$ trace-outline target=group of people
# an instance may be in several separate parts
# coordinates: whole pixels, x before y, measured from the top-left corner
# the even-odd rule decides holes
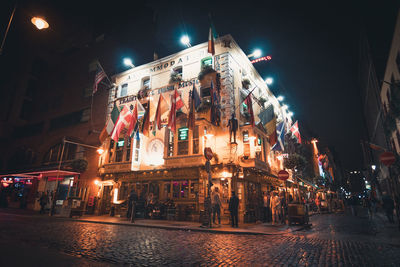
[[[275,192],[264,192],[263,201],[263,215],[264,222],[272,222],[272,224],[283,224],[285,223],[287,206],[286,199],[284,192],[280,192],[280,193],[273,191]]]
[[[221,211],[222,205],[221,198],[218,187],[215,187],[212,192],[211,197],[212,212],[213,216],[212,217],[214,225],[219,225],[220,227],[221,223]],[[231,226],[237,228],[238,226],[238,217],[239,199],[236,195],[235,191],[232,191],[232,195],[229,201],[229,209],[231,217]],[[218,220],[218,224],[216,222],[216,216]]]
[[[393,200],[388,194],[384,193],[380,202],[373,194],[371,194],[363,199],[363,207],[368,209],[368,214],[370,219],[372,219],[376,213],[377,207],[381,206],[387,217],[390,223],[394,223],[394,214],[395,204]],[[355,208],[357,200],[356,196],[354,196],[350,199],[352,211],[356,209]],[[356,214],[352,213],[354,214],[352,215],[358,215]]]

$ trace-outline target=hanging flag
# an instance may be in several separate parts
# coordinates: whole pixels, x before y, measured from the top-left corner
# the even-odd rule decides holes
[[[172,96],[172,98],[171,103],[172,103],[169,115],[168,122],[168,126],[174,133],[176,130],[176,111],[183,107],[184,105],[184,104],[176,88],[175,87],[174,93]]]
[[[292,126],[290,130],[290,131],[297,139],[298,143],[301,143],[301,136],[299,131],[298,122],[297,120]]]
[[[214,38],[211,26],[209,30],[208,48],[208,53],[212,54],[213,56],[215,53],[215,49]]]
[[[273,147],[277,142],[277,136],[278,138],[277,134],[276,129],[269,137],[269,141],[270,147]]]
[[[104,71],[99,62],[96,62],[96,72],[94,81],[93,94],[93,95],[97,92],[98,88],[98,84],[105,78],[107,77],[106,73]]]
[[[277,136],[278,134],[278,139],[276,143],[271,149],[275,151],[284,151],[284,144],[285,130],[285,126],[284,122],[282,122],[278,125],[278,129]]]
[[[255,126],[255,122],[253,109],[252,102],[251,93],[249,93],[244,102],[245,102],[246,106],[247,106],[247,110],[250,116],[250,124],[253,128]]]
[[[216,89],[215,88],[212,81],[211,82],[211,86],[210,90],[211,94],[211,105],[210,120],[213,125],[218,126],[220,125],[220,111],[219,96]]]
[[[201,100],[194,83],[193,84],[193,97],[195,108],[196,109],[200,106],[201,102]]]
[[[141,103],[137,100],[135,103],[135,105],[132,114],[131,119],[129,125],[128,134],[131,138],[133,136],[134,130],[138,120],[138,102],[139,104]]]
[[[167,103],[162,94],[160,94],[160,95],[157,107],[154,121],[155,121],[154,125],[154,129],[157,128],[160,130],[162,126],[161,123],[161,116],[169,110],[168,104]]]
[[[117,142],[120,134],[123,129],[127,127],[131,124],[132,117],[132,113],[129,108],[126,104],[119,115],[117,122],[116,121],[115,126],[111,136],[114,141]]]
[[[194,95],[194,91],[192,91],[196,89],[194,89],[189,92],[189,111],[187,123],[187,127],[193,131],[195,126],[195,110]]]
[[[262,125],[266,127],[267,123],[268,123],[274,119],[275,117],[273,105],[269,105],[267,108],[262,110],[258,115],[262,124]]]
[[[150,99],[147,104],[146,112],[145,112],[143,121],[142,130],[143,135],[148,136],[150,129]]]
[[[175,100],[176,106],[175,105],[176,111],[182,108],[183,106],[184,108],[184,104],[181,97],[176,88],[175,89],[173,99],[174,102]]]
[[[100,134],[99,139],[102,144],[110,134],[111,135],[112,132],[114,128],[114,126],[117,120],[120,113],[120,112],[115,103],[114,104],[114,105],[110,115],[110,117],[107,122],[107,123]]]

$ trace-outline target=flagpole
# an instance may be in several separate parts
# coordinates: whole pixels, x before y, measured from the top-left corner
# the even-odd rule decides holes
[[[240,106],[247,98],[251,93],[252,95],[252,92],[258,87],[256,86],[255,86],[244,99],[244,100],[241,101],[239,105],[235,108],[235,112],[239,106],[240,108]]]
[[[97,62],[100,67],[105,74],[107,79],[108,80],[110,85],[112,85],[112,83],[107,74],[104,70],[99,61],[97,59]]]

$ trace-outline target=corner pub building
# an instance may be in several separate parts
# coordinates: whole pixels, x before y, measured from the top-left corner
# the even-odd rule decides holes
[[[204,147],[210,147],[214,153],[211,165],[213,188],[218,187],[221,195],[222,207],[221,215],[223,220],[229,218],[228,203],[232,189],[236,192],[240,200],[239,211],[239,221],[253,222],[260,216],[259,211],[262,204],[262,192],[276,189],[283,186],[283,182],[277,179],[276,174],[283,167],[281,152],[271,151],[269,137],[273,132],[277,123],[284,122],[288,125],[292,123],[291,118],[268,88],[247,57],[230,35],[226,35],[215,40],[215,56],[207,52],[207,42],[186,49],[180,52],[144,65],[134,67],[113,77],[116,86],[110,90],[108,105],[109,117],[115,104],[120,109],[125,105],[134,106],[136,101],[140,101],[144,108],[150,107],[150,126],[154,123],[155,113],[160,95],[171,105],[171,97],[176,87],[185,105],[177,114],[176,133],[167,128],[168,111],[161,116],[163,126],[161,130],[150,129],[148,136],[144,135],[140,131],[131,139],[124,130],[116,143],[109,136],[102,145],[105,151],[99,159],[99,170],[98,195],[99,199],[98,214],[108,214],[112,208],[116,215],[126,216],[126,202],[132,189],[144,201],[151,194],[157,202],[172,200],[176,207],[174,219],[200,221],[207,192],[208,177],[205,168]],[[210,91],[211,83],[218,88],[220,96],[220,126],[212,125],[210,117]],[[195,126],[193,131],[187,128],[187,115],[189,111],[189,93],[194,85],[202,101],[195,114]],[[226,126],[233,113],[237,118],[238,126],[236,143],[230,141],[230,129]],[[250,125],[248,107],[243,101],[252,90],[252,101],[256,127]],[[260,122],[259,113],[273,111],[273,118],[267,125]]]

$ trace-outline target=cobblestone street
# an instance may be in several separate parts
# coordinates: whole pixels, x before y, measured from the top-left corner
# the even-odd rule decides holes
[[[221,234],[159,229],[90,223],[86,223],[54,218],[0,213],[0,224],[1,250],[16,254],[1,258],[0,266],[42,266],[48,254],[48,247],[53,252],[52,259],[57,261],[68,255],[76,265],[92,266],[117,265],[167,265],[171,266],[188,265],[247,265],[251,264],[271,266],[400,266],[400,246],[375,237],[373,224],[367,218],[353,218],[347,215],[314,215],[311,221],[315,223],[312,230],[283,235],[265,235]],[[40,251],[31,258],[17,257],[23,253],[18,248],[22,245],[26,251],[33,249],[42,248],[46,253],[39,255]],[[358,225],[351,227],[352,220],[359,220]]]

